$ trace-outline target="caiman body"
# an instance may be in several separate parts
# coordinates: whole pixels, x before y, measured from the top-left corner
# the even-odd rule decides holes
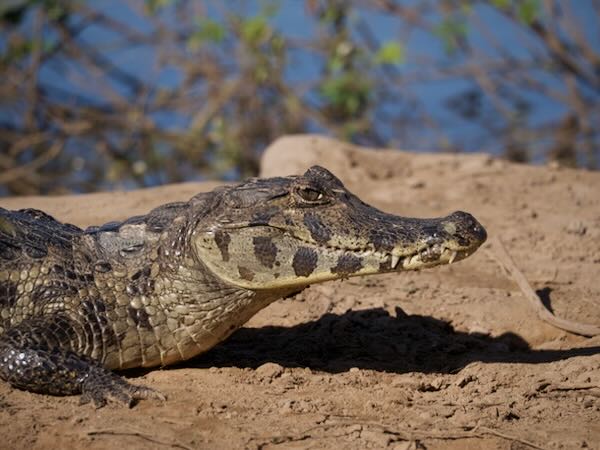
[[[161,395],[148,388],[133,386],[110,370],[137,367],[164,366],[199,355],[230,335],[252,316],[273,301],[297,293],[312,283],[355,276],[424,268],[460,260],[474,252],[486,239],[485,230],[470,214],[459,212],[437,219],[413,219],[386,214],[366,204],[345,189],[342,183],[326,169],[314,166],[302,176],[252,180],[195,196],[187,202],[173,203],[156,208],[147,215],[84,230],[57,221],[39,210],[8,211],[0,208],[0,377],[14,386],[36,392],[61,395],[82,393],[82,401],[92,400],[100,406],[110,399],[130,404],[137,399]]]

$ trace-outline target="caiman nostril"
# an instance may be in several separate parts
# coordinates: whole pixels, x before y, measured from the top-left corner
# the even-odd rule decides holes
[[[449,215],[448,218],[455,226],[458,233],[465,233],[469,235],[472,240],[482,243],[487,239],[487,233],[483,227],[471,214],[461,211],[456,211]],[[449,234],[455,234],[454,232]]]
[[[446,232],[450,235],[453,236],[456,234],[457,230],[455,223],[451,222],[446,222],[448,223],[444,223],[443,227]]]

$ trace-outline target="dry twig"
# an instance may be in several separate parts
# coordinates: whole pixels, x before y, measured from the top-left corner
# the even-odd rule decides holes
[[[600,335],[600,326],[575,322],[556,317],[548,310],[544,306],[524,275],[516,265],[512,258],[499,238],[494,238],[491,240],[493,251],[487,251],[497,263],[513,278],[536,313],[539,319],[551,325],[552,326],[571,333],[589,337]]]
[[[356,431],[361,432],[365,429],[374,428],[387,435],[401,441],[411,442],[429,440],[457,440],[482,438],[487,435],[492,436],[519,443],[537,450],[543,450],[543,448],[528,440],[487,427],[478,425],[469,430],[460,429],[458,430],[445,430],[438,432],[429,431],[425,432],[413,429],[399,429],[396,427],[390,427],[377,422],[359,422],[361,423],[341,421],[332,423],[322,424],[311,427],[296,435],[285,435],[265,437],[253,437],[249,441],[260,441],[274,443],[292,442],[310,439],[316,439],[320,437],[324,434],[330,437],[335,429],[359,426],[356,430],[335,435],[338,437],[347,436]]]
[[[177,448],[185,450],[190,450],[190,447],[185,446],[181,444],[159,440],[151,436],[137,431],[131,432],[127,431],[107,430],[91,430],[86,433],[89,436],[127,436],[136,437],[151,443],[168,446],[168,447]]]
[[[63,147],[63,141],[59,141],[54,143],[42,153],[29,162],[20,166],[8,169],[0,174],[0,183],[7,183],[24,176],[29,173],[35,173],[37,169],[49,162],[59,154]]]

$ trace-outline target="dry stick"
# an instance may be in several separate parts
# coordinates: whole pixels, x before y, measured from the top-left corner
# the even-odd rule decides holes
[[[555,391],[556,390],[566,391],[567,390],[578,390],[599,389],[600,387],[600,386],[592,384],[583,384],[579,385],[551,385],[547,390]]]
[[[106,430],[91,430],[86,433],[89,436],[127,436],[136,437],[156,444],[163,445],[175,448],[179,448],[183,450],[191,450],[191,448],[178,443],[168,442],[162,441],[155,438],[151,436],[137,431],[131,432],[126,431]]]
[[[259,439],[272,441],[275,439],[284,439],[287,441],[303,440],[317,435],[311,435],[311,431],[322,430],[326,432],[334,428],[353,425],[370,426],[375,427],[387,434],[393,435],[403,441],[426,440],[426,439],[437,440],[457,440],[473,438],[481,438],[485,435],[491,435],[512,441],[520,443],[538,450],[544,450],[544,448],[528,440],[512,435],[484,426],[477,425],[473,429],[468,431],[464,430],[457,431],[449,430],[443,430],[437,433],[427,432],[422,432],[418,430],[408,430],[392,428],[383,424],[376,422],[351,422],[341,421],[328,424],[322,424],[311,427],[305,430],[297,436],[281,436],[263,437]],[[252,441],[259,438],[251,438]]]
[[[439,433],[426,433],[414,432],[411,434],[411,439],[425,440],[426,439],[443,440],[458,440],[470,438],[481,438],[485,435],[491,435],[505,439],[514,442],[518,442],[522,444],[533,448],[537,450],[543,450],[545,449],[528,440],[487,427],[478,425],[470,431],[460,432],[454,432],[446,433],[443,431]]]
[[[600,385],[589,384],[575,385],[563,385],[559,384],[557,385],[551,385],[544,389],[544,392],[569,391],[577,391],[586,390],[588,394],[596,396],[600,396],[600,393],[594,392],[589,392],[590,390],[594,391],[595,390],[600,390]]]
[[[518,442],[522,444],[526,445],[539,450],[545,450],[543,448],[530,441],[513,436],[488,427],[482,427],[484,426],[476,428],[483,434],[492,435],[512,441]]]
[[[544,306],[524,275],[518,268],[499,238],[492,238],[491,241],[494,251],[487,251],[496,261],[513,279],[517,284],[536,313],[539,319],[555,327],[568,332],[589,337],[600,335],[600,326],[575,322],[556,317],[548,310]]]
[[[0,183],[6,183],[17,179],[35,171],[39,168],[46,164],[58,155],[60,152],[64,143],[61,139],[53,144],[44,152],[37,156],[31,161],[23,165],[8,169],[0,174]],[[18,141],[15,145],[19,145]]]

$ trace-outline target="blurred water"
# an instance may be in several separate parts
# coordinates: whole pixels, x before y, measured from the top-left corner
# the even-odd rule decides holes
[[[445,50],[443,42],[430,33],[417,30],[407,35],[404,29],[398,27],[398,20],[390,15],[363,8],[355,10],[349,19],[351,24],[365,23],[379,43],[394,41],[401,42],[405,53],[404,62],[394,68],[399,78],[408,81],[392,93],[396,98],[377,98],[379,111],[392,118],[405,109],[433,118],[436,126],[410,127],[403,129],[392,121],[377,124],[387,146],[412,150],[433,151],[441,149],[444,140],[459,143],[462,151],[487,151],[499,155],[505,148],[505,141],[473,121],[462,117],[448,107],[449,100],[461,93],[479,88],[473,80],[462,76],[434,77],[435,67],[460,68],[460,59]],[[130,75],[158,88],[175,90],[181,85],[183,76],[179,68],[161,62],[154,48],[146,44],[124,45],[123,37],[99,23],[85,24],[77,39],[97,51],[122,71],[125,77]],[[532,55],[544,50],[532,40],[529,47],[523,45],[523,35],[513,22],[482,1],[473,7],[480,27],[470,28],[469,41],[480,58],[487,61],[509,57],[517,63],[531,61]],[[89,102],[101,106],[106,103],[106,91],[126,102],[135,96],[127,85],[107,78],[91,78],[67,60],[57,58],[43,65],[39,75],[40,84],[50,89],[62,102],[76,104]],[[307,2],[299,0],[270,1],[278,6],[269,23],[291,42],[298,41],[307,42],[320,34],[320,26],[307,9]],[[123,23],[143,36],[156,32],[156,27],[144,12],[144,1],[90,0],[86,4]],[[523,88],[517,94],[529,104],[526,115],[518,119],[533,127],[555,123],[563,117],[566,110],[564,102]],[[304,85],[322,77],[325,62],[313,52],[301,46],[289,50],[289,60],[284,73],[290,85]],[[599,21],[592,0],[571,0],[560,3],[575,13],[581,26],[580,32],[594,51],[600,54],[600,32],[596,27]],[[223,21],[225,13],[234,12],[246,17],[258,14],[266,4],[265,0],[239,0],[220,2],[214,1],[197,2],[198,10],[215,21]],[[191,114],[166,110],[152,112],[152,117],[160,127],[173,130],[183,130],[190,126]],[[537,81],[565,98],[569,95],[563,81],[541,67],[533,67],[530,74]],[[74,168],[78,165],[77,158],[88,158],[91,146],[83,140],[73,140],[66,149],[74,160]],[[19,125],[21,118],[12,107],[0,104],[0,123]],[[158,13],[160,20],[177,30],[178,18],[168,7]],[[541,138],[528,144],[535,162],[542,159],[542,148],[548,144]],[[313,104],[319,104],[318,93],[313,90],[306,93],[305,98]],[[592,90],[588,92],[590,102],[600,102],[600,92]],[[156,184],[162,181],[156,174],[150,174],[146,184]],[[396,2],[413,7],[427,3],[407,0]],[[6,43],[0,27],[0,53],[6,49]],[[326,132],[313,122],[307,132]],[[489,34],[494,36],[500,46],[490,45]],[[31,17],[21,24],[26,29],[31,26]],[[228,177],[236,177],[237,173],[231,172]],[[50,41],[58,36],[46,36]],[[17,5],[20,0],[10,0]]]

